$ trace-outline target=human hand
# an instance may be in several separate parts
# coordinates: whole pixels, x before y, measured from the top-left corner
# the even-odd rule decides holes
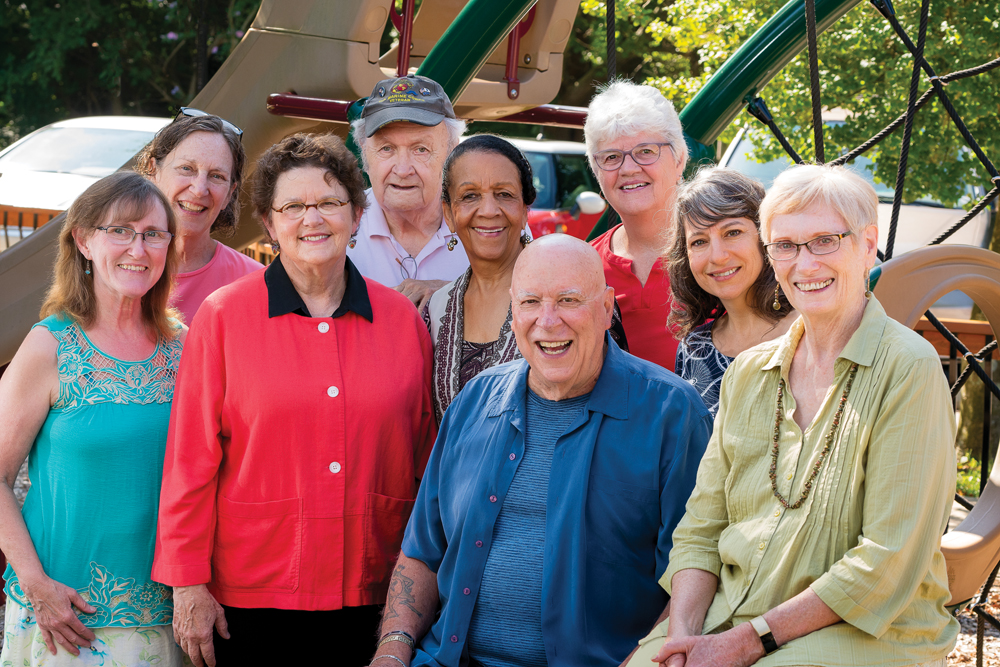
[[[74,656],[80,656],[79,646],[89,648],[96,637],[92,630],[84,625],[74,611],[74,607],[87,614],[92,614],[97,610],[84,600],[77,591],[44,575],[37,583],[20,578],[20,584],[33,608],[36,622],[46,646],[52,655],[57,655],[57,644],[62,646]]]
[[[667,667],[748,667],[756,663],[764,654],[760,641],[749,623],[744,623],[724,633],[712,635],[697,635],[669,638],[652,660]]]
[[[215,667],[216,663],[213,639],[213,627],[218,630],[219,635],[226,639],[230,637],[224,611],[208,590],[206,584],[191,586],[173,588],[174,609],[173,624],[174,640],[190,658],[197,667]]]
[[[423,309],[425,304],[432,294],[442,287],[448,284],[448,281],[438,280],[425,280],[405,279],[398,285],[394,289],[405,296],[417,307],[418,311]]]

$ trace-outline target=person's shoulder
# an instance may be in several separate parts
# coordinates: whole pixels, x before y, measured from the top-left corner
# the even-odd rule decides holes
[[[499,399],[504,389],[516,381],[526,362],[522,357],[514,360],[488,368],[484,370],[468,381],[456,398],[456,402],[461,399],[474,400],[485,407],[485,403],[481,398]]]
[[[387,320],[396,326],[403,322],[414,322],[419,324],[419,328],[426,332],[426,327],[419,312],[411,301],[400,293],[370,278],[364,277],[375,323],[380,324]]]
[[[223,311],[245,307],[248,299],[252,299],[263,294],[266,299],[266,287],[263,271],[254,271],[243,276],[226,285],[219,288],[213,292],[207,297],[199,308],[199,313],[203,310]]]
[[[675,373],[655,363],[645,360],[626,352],[618,351],[622,371],[633,379],[643,384],[642,392],[653,392],[664,398],[669,397],[682,396],[691,401],[695,405],[704,409],[704,404],[697,392],[690,383],[686,381]]]
[[[932,362],[936,368],[940,363],[939,355],[933,345],[919,334],[896,320],[887,316],[880,347],[887,356],[895,358],[905,364],[914,364],[920,362]]]
[[[602,255],[610,253],[610,239],[617,227],[617,225],[590,241],[590,245],[596,249],[598,253]]]
[[[220,243],[220,259],[223,259],[226,265],[239,272],[247,274],[264,268],[262,264],[243,253],[236,250],[230,247]]]

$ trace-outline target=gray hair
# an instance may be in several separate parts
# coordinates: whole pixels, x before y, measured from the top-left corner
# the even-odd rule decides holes
[[[685,221],[697,227],[706,228],[724,220],[732,218],[747,218],[759,227],[759,209],[766,191],[760,182],[733,169],[722,167],[704,167],[699,170],[692,179],[679,188],[677,199],[678,225],[683,226]]]
[[[366,131],[366,119],[361,117],[351,123],[351,134],[354,141],[358,147],[361,158],[362,169],[367,172],[368,168],[366,149],[369,138]],[[466,121],[458,119],[445,118],[443,121],[448,131],[449,140],[448,145],[448,154],[461,142],[459,141],[466,130]]]
[[[657,89],[647,85],[639,85],[627,80],[620,79],[600,88],[588,107],[588,114],[584,129],[588,158],[592,169],[597,173],[597,169],[593,155],[604,143],[620,137],[647,133],[662,137],[670,146],[682,169],[686,166],[688,159],[688,150],[679,118],[673,104]]]

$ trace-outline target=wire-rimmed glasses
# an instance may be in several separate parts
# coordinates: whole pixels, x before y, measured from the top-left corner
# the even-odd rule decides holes
[[[662,146],[670,146],[670,142],[659,142],[657,143],[645,143],[639,144],[627,151],[616,149],[611,149],[595,152],[593,156],[596,164],[602,171],[616,171],[624,164],[625,156],[630,155],[637,165],[647,165],[655,163],[659,159]]]
[[[781,241],[765,245],[766,252],[771,259],[778,261],[785,261],[793,259],[799,254],[800,248],[804,246],[814,255],[826,255],[837,251],[840,247],[842,238],[849,236],[851,231],[838,234],[822,235],[803,243],[796,243],[789,241]]]
[[[153,248],[159,248],[166,247],[171,241],[173,234],[164,230],[147,230],[143,232],[138,232],[132,228],[119,226],[109,226],[107,227],[95,227],[98,230],[104,231],[112,244],[124,246],[130,245],[137,235],[141,237],[146,245]]]
[[[417,264],[415,258],[409,255],[405,257],[395,259],[400,267],[400,271],[403,279],[416,279],[417,271]]]
[[[328,216],[336,214],[340,208],[349,203],[332,197],[312,204],[308,204],[301,202],[289,202],[278,208],[271,208],[275,212],[282,213],[291,220],[297,220],[303,217],[309,208],[316,208],[321,215]]]

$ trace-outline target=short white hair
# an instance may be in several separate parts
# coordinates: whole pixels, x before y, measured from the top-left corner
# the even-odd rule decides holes
[[[762,203],[759,211],[761,239],[765,245],[771,242],[771,225],[775,216],[801,213],[817,205],[825,210],[831,211],[841,218],[855,237],[860,237],[865,228],[878,225],[878,197],[873,186],[863,178],[844,166],[801,164],[790,167],[777,176]]]
[[[366,150],[369,138],[366,131],[366,119],[362,117],[352,122],[351,127],[351,131],[352,137],[359,150],[361,157],[362,169],[367,172],[368,168]],[[465,121],[460,119],[444,118],[443,122],[448,130],[448,153],[458,146],[467,126]],[[417,125],[415,127],[425,127]]]
[[[682,170],[687,164],[689,154],[678,115],[672,103],[657,89],[647,85],[639,85],[627,80],[618,79],[602,87],[590,103],[584,129],[588,158],[594,173],[598,173],[594,157],[600,146],[619,137],[647,133],[660,136],[671,146],[674,156],[680,162]]]

